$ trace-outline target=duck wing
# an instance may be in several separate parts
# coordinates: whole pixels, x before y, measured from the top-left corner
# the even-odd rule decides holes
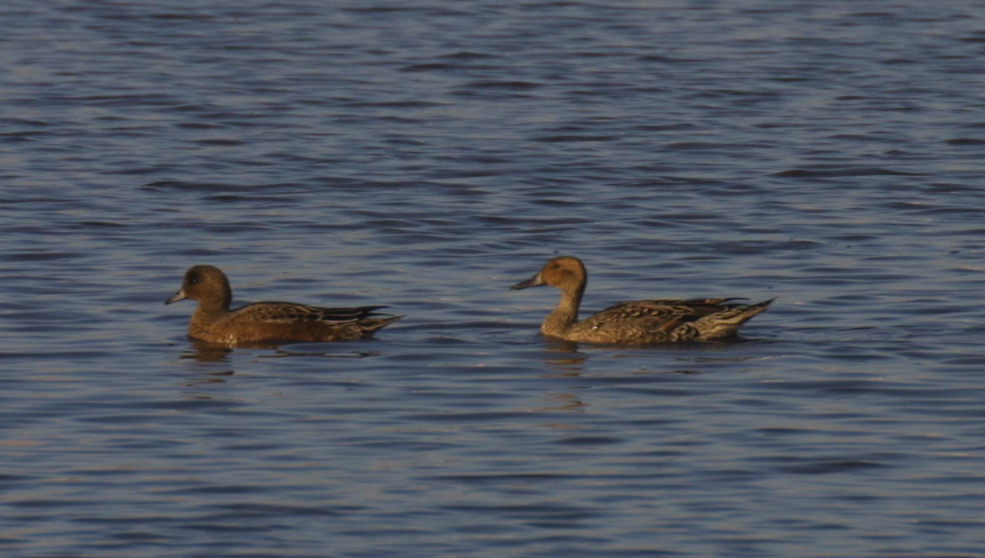
[[[335,308],[318,307],[295,303],[285,302],[259,302],[247,305],[233,312],[234,318],[256,322],[279,323],[340,323],[356,321],[373,316],[375,311],[386,306],[370,306]]]
[[[692,321],[739,306],[738,304],[727,304],[729,301],[744,300],[740,298],[696,298],[694,299],[657,299],[621,302],[604,309],[587,319],[605,321],[616,321],[639,320],[661,323],[679,323]]]

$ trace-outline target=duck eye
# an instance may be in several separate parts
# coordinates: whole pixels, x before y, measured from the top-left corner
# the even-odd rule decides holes
[[[200,278],[198,274],[193,274],[188,277],[188,283],[193,285],[198,283],[200,282]]]

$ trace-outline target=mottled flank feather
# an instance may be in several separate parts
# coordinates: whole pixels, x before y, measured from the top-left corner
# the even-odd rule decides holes
[[[201,265],[190,268],[186,273],[181,289],[164,303],[169,304],[186,298],[197,300],[199,304],[189,323],[188,336],[207,342],[229,345],[257,343],[300,341],[336,341],[364,339],[372,336],[374,332],[403,317],[378,315],[374,312],[386,306],[370,306],[343,308],[323,308],[288,302],[260,302],[247,305],[235,310],[230,310],[232,295],[228,280],[222,271],[212,266]]]
[[[372,306],[345,308],[325,308],[287,302],[271,302],[252,303],[236,310],[236,314],[243,319],[248,319],[260,322],[289,324],[308,323],[340,323],[370,317],[375,310],[385,308],[385,306]]]
[[[581,261],[573,257],[558,257],[549,261],[538,274],[513,286],[513,290],[548,285],[561,289],[562,295],[559,304],[547,317],[540,329],[545,335],[578,342],[630,344],[650,344],[716,340],[735,336],[744,322],[767,309],[773,299],[750,305],[731,304],[739,298],[653,299],[618,303],[580,321],[577,316],[587,280],[587,273]]]

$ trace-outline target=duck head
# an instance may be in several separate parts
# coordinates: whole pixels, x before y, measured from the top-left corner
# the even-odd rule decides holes
[[[164,304],[169,304],[186,299],[190,299],[198,301],[202,307],[209,309],[219,309],[228,310],[231,300],[231,289],[226,275],[218,268],[208,265],[196,265],[187,270],[181,288],[173,295],[166,300]]]
[[[524,281],[517,283],[510,287],[511,290],[516,290],[547,285],[555,287],[565,291],[583,289],[587,279],[587,273],[583,264],[578,258],[567,256],[561,256],[549,260],[536,275]]]

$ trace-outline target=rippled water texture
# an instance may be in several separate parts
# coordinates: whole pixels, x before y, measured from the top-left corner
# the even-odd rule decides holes
[[[985,543],[985,352],[982,348],[985,251],[985,13],[978,2],[435,2],[224,1],[152,2],[8,0],[0,10],[0,236],[0,445],[0,552],[5,557],[559,557],[980,557]],[[632,298],[718,296],[779,299],[746,326],[744,342],[640,349],[559,345],[540,338],[537,326],[558,298],[550,288],[508,292],[556,253],[578,255],[590,271],[585,310]],[[237,300],[291,300],[322,305],[384,304],[407,317],[369,341],[226,351],[197,347],[184,334],[193,303],[161,305],[196,262],[217,265],[229,273]]]

